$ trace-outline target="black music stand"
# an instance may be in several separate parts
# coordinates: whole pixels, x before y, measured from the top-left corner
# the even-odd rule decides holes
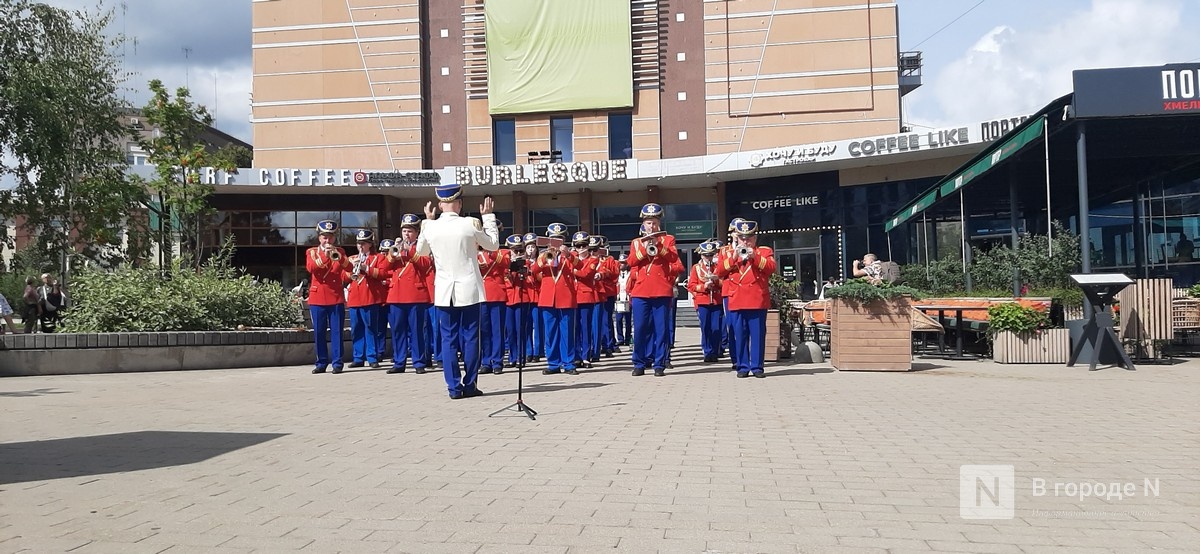
[[[1111,307],[1116,301],[1116,294],[1134,282],[1124,274],[1114,273],[1112,274],[1083,274],[1070,276],[1073,281],[1080,286],[1090,307],[1090,317],[1086,320],[1078,343],[1073,345],[1067,366],[1074,366],[1086,344],[1091,346],[1090,370],[1095,370],[1103,349],[1110,348],[1118,354],[1117,365],[1128,370],[1135,370],[1134,366],[1115,333]]]
[[[520,413],[523,413],[532,420],[536,420],[537,411],[525,404],[522,397],[523,387],[523,370],[526,364],[525,343],[525,338],[530,335],[525,334],[526,327],[523,315],[524,310],[519,308],[522,303],[518,303],[518,308],[516,318],[517,327],[521,338],[517,360],[518,381],[517,398],[515,402],[488,415],[488,417],[493,417],[511,409],[514,409]]]

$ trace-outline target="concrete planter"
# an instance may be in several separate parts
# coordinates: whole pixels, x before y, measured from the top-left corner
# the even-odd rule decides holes
[[[1010,331],[1000,331],[993,336],[993,360],[998,363],[1011,364],[1027,363],[1038,364],[1064,364],[1068,361],[1070,347],[1069,330],[1065,328],[1057,328],[1038,331],[1017,333]]]
[[[831,362],[834,368],[843,371],[909,371],[912,367],[911,302],[907,296],[893,299],[861,303],[838,298],[833,299],[830,305],[831,329]]]
[[[0,376],[20,376],[234,368],[303,365],[313,364],[315,358],[313,332],[309,330],[269,330],[208,332],[184,332],[0,335]],[[349,330],[343,330],[344,356],[350,356]]]

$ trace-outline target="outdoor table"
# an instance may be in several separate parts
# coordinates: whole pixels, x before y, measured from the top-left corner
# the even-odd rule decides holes
[[[973,358],[963,355],[963,333],[964,329],[963,314],[964,310],[971,309],[980,309],[977,307],[970,307],[947,305],[916,305],[915,307],[924,312],[928,312],[932,311],[937,312],[938,321],[942,324],[946,312],[953,311],[955,314],[956,322],[955,326],[956,334],[955,354],[946,359],[964,360]],[[945,342],[944,335],[939,335],[939,352],[944,351]]]

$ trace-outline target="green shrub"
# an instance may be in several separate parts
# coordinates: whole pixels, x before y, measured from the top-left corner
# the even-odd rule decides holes
[[[1015,302],[1009,302],[994,305],[988,308],[989,327],[987,331],[991,334],[1007,331],[1018,333],[1038,330],[1049,326],[1049,319],[1047,314],[1033,308],[1024,306]]]
[[[300,307],[289,292],[273,281],[257,281],[242,272],[228,267],[228,255],[217,255],[197,271],[187,267],[187,262],[179,263],[163,277],[157,269],[122,269],[112,272],[93,270],[82,271],[74,278],[70,292],[73,304],[64,314],[64,332],[121,332],[233,330],[240,327],[290,327],[302,322]]]
[[[864,303],[879,300],[885,300],[907,295],[915,299],[923,298],[923,293],[918,289],[905,285],[896,285],[885,282],[880,285],[874,285],[863,279],[851,279],[843,284],[829,289],[826,293],[827,298],[839,298]]]
[[[9,272],[5,273],[0,273],[0,292],[7,300],[17,314],[20,314],[22,307],[22,298],[28,275],[18,272]],[[41,284],[39,279],[38,284]]]

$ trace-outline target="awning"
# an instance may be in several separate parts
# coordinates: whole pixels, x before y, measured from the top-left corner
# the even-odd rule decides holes
[[[891,216],[885,223],[885,233],[915,217],[933,205],[940,199],[945,198],[982,176],[1030,144],[1040,141],[1044,135],[1046,122],[1045,115],[1059,110],[1069,102],[1071,95],[1066,95],[1048,106],[1016,127],[973,158],[957,170],[941,180],[906,206]]]

